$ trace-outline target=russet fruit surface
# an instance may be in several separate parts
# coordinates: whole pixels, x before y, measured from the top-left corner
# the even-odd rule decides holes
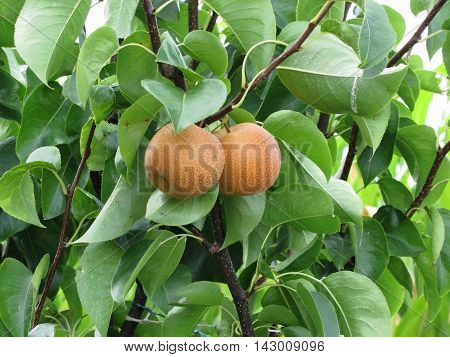
[[[212,134],[195,125],[190,126],[177,134],[172,124],[168,124],[159,130],[149,143],[145,157],[145,167],[148,178],[158,189],[171,196],[179,198],[185,198],[199,196],[209,191],[218,183],[224,167],[224,153],[220,141]]]
[[[273,185],[279,174],[281,162],[281,155],[279,147],[275,139],[267,130],[253,123],[242,123],[230,128],[231,132],[229,134],[225,129],[219,130],[216,134],[222,144],[225,155],[225,164],[223,173],[220,179],[220,192],[224,195],[251,195],[265,191]]]

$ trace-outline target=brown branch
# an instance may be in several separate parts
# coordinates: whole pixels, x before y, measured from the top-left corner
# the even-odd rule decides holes
[[[143,6],[148,28],[153,51],[156,53],[158,52],[162,44],[160,35],[159,30],[157,19],[154,13],[154,8],[151,0],[143,0]],[[161,74],[165,77],[171,80],[176,86],[185,90],[186,86],[184,81],[184,77],[181,71],[174,67],[163,63],[158,63],[159,69]]]
[[[188,0],[188,26],[189,32],[191,32],[199,29],[198,5],[198,0]]]
[[[316,18],[309,22],[307,27],[303,34],[294,43],[271,62],[254,80],[251,85],[241,89],[241,91],[225,106],[216,113],[210,116],[203,121],[203,125],[207,125],[219,120],[220,120],[233,110],[234,106],[238,104],[245,95],[246,91],[250,91],[256,88],[285,60],[297,52],[308,38],[316,27],[332,7],[335,1],[328,1],[316,17]]]
[[[138,325],[138,321],[135,321],[141,319],[144,310],[143,305],[144,307],[147,301],[147,297],[143,288],[142,284],[137,280],[137,286],[134,299],[131,307],[127,317],[130,317],[132,319],[126,319],[122,325],[120,333],[120,337],[132,337],[134,334]]]
[[[349,143],[349,147],[347,155],[344,164],[340,179],[343,180],[347,181],[348,179],[351,168],[354,158],[356,154],[356,146],[358,134],[358,127],[356,123],[354,122],[352,126],[352,129]]]
[[[221,271],[230,290],[238,315],[242,331],[244,337],[253,337],[255,336],[252,324],[248,303],[248,293],[242,288],[235,271],[228,249],[220,249],[216,255],[218,264]],[[220,247],[223,245],[225,238],[219,202],[216,203],[211,213],[215,243]]]
[[[211,32],[213,31],[218,17],[217,13],[216,13],[213,11],[211,15],[210,19],[206,28],[206,31]],[[197,68],[200,62],[194,59],[190,62],[189,66],[194,72]]]
[[[323,133],[326,138],[327,135],[328,127],[330,118],[330,114],[325,113],[321,112],[319,116],[319,118],[317,126],[319,130]]]
[[[443,148],[438,150],[437,154],[429,173],[423,186],[421,190],[410,206],[406,212],[406,215],[410,218],[413,216],[417,208],[421,206],[425,199],[431,191],[433,185],[433,181],[440,167],[446,156],[450,150],[450,142],[447,142]]]
[[[428,26],[433,19],[446,2],[448,0],[440,0],[436,2],[436,3],[430,11],[424,20],[420,25],[409,41],[388,61],[387,67],[392,67],[420,40],[423,32]]]
[[[77,186],[88,159],[91,153],[91,145],[96,127],[95,122],[93,121],[87,140],[85,149],[73,180],[71,184],[69,185],[67,194],[64,214],[60,234],[58,246],[46,281],[40,298],[37,304],[33,323],[33,327],[39,324],[41,313],[51,285],[53,281],[57,268],[65,249],[66,243],[66,234],[71,211],[71,205],[75,189]]]

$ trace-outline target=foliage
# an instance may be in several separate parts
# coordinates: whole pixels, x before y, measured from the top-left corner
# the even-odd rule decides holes
[[[434,70],[425,69],[419,56],[405,56],[393,66],[387,66],[405,35],[405,19],[396,11],[373,0],[355,0],[346,21],[344,1],[308,0],[202,0],[198,14],[188,14],[188,1],[152,1],[157,10],[148,14],[139,0],[104,0],[106,24],[87,35],[84,26],[92,5],[84,0],[25,0],[3,0],[0,11],[0,336],[120,336],[129,310],[145,304],[135,336],[192,336],[196,331],[209,336],[266,335],[275,330],[279,336],[449,336],[450,294],[450,206],[449,197],[450,160],[440,147],[448,141],[448,118],[430,118],[432,98],[445,96],[450,57],[449,2],[429,23],[426,43],[430,59],[442,50],[444,62]],[[160,127],[171,121],[178,133],[191,124],[203,125],[206,118],[213,118],[205,130],[246,122],[259,123],[277,139],[282,153],[281,176],[267,192],[241,197],[221,196],[218,185],[200,197],[181,200],[167,196],[147,182],[143,163],[146,145]],[[303,47],[286,57],[277,68],[266,69],[274,59],[304,35]],[[357,154],[348,182],[339,178],[348,152]],[[431,12],[437,1],[410,1],[413,13]],[[159,34],[148,33],[147,17],[159,20]],[[189,28],[188,15],[198,16],[201,28]],[[234,286],[222,274],[223,268],[239,277]],[[244,292],[249,304],[235,304],[237,291]],[[252,327],[244,326],[241,313],[249,313]],[[259,75],[265,77],[253,87],[248,84]],[[213,117],[222,108],[228,110],[223,117]],[[226,106],[237,94],[241,100]]]

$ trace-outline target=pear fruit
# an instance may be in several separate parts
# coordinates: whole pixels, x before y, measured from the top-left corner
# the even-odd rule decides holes
[[[265,191],[273,185],[279,175],[281,163],[281,153],[278,144],[275,139],[267,130],[253,123],[243,123],[231,127],[229,133],[224,128],[215,134],[219,139],[223,147],[225,155],[225,164],[223,172],[219,182],[220,186],[220,193],[224,195],[235,195],[242,196],[251,195]]]
[[[167,124],[158,131],[150,141],[146,151],[145,160],[145,168],[148,179],[159,189],[170,196],[178,198],[187,198],[199,196],[211,190],[218,182],[223,171],[225,158],[222,146],[217,137],[195,125],[191,125],[179,133],[175,132],[173,124]]]

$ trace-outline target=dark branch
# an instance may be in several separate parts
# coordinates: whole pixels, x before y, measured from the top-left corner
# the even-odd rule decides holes
[[[319,130],[323,133],[326,138],[327,135],[328,127],[330,118],[330,114],[320,112],[319,118],[317,126]]]
[[[199,29],[198,7],[198,0],[189,0],[188,3],[188,24],[189,32],[191,32]]]
[[[143,306],[144,307],[147,301],[147,297],[143,288],[142,284],[137,280],[137,286],[134,299],[131,307],[127,317],[122,325],[120,333],[120,337],[132,337],[134,334],[138,325],[138,321],[137,320],[141,319],[144,310]],[[128,319],[129,316],[132,319]]]
[[[77,186],[88,159],[91,153],[91,145],[96,126],[94,121],[93,121],[86,144],[86,147],[72,183],[69,185],[67,194],[65,207],[58,245],[51,267],[40,298],[37,304],[33,323],[33,327],[37,326],[39,323],[42,310],[58,266],[64,252],[66,245],[66,234],[70,216],[72,199],[75,189]]]
[[[211,32],[212,32],[216,23],[218,17],[217,13],[213,12],[212,13],[210,19],[206,28],[206,31]],[[197,68],[199,64],[200,63],[196,60],[194,59],[190,62],[189,66],[194,72]]]
[[[348,179],[351,168],[354,158],[356,154],[356,148],[358,133],[358,127],[356,123],[354,122],[352,126],[352,129],[349,143],[349,147],[347,155],[344,164],[340,179],[343,180],[347,181]]]
[[[424,20],[420,25],[409,41],[388,61],[387,67],[392,67],[420,40],[423,32],[428,26],[433,19],[446,2],[448,0],[439,0],[430,11]]]
[[[151,42],[153,51],[156,53],[158,52],[162,44],[160,35],[158,25],[157,19],[154,13],[154,8],[151,0],[143,0],[143,6],[145,14]],[[165,77],[171,80],[176,86],[185,90],[186,86],[184,81],[184,77],[181,71],[167,64],[159,63],[159,69],[161,74]]]
[[[248,303],[248,294],[242,288],[235,271],[228,249],[222,249],[217,252],[217,260],[220,269],[230,290],[239,318],[243,336],[248,337],[255,336],[253,329]],[[225,239],[219,201],[218,203],[217,201],[211,213],[214,238],[216,243],[220,248],[223,244]]]
[[[412,217],[418,207],[420,207],[430,192],[433,187],[433,181],[440,167],[446,156],[450,150],[450,142],[447,142],[445,146],[442,149],[438,150],[437,154],[426,180],[421,190],[411,205],[408,209],[406,214],[410,218]]]
[[[234,106],[238,104],[244,96],[246,91],[250,91],[256,88],[285,60],[297,52],[308,38],[316,27],[328,12],[335,2],[327,2],[325,6],[321,10],[314,20],[308,23],[307,28],[297,41],[293,44],[277,57],[255,78],[250,87],[242,88],[240,92],[229,103],[216,113],[210,116],[203,121],[203,125],[207,125],[219,120],[220,120],[233,110]]]

